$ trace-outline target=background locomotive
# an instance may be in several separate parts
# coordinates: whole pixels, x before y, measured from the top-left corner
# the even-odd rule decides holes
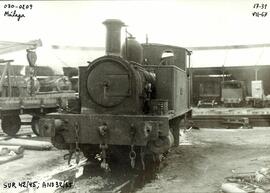
[[[53,113],[40,120],[40,128],[44,135],[51,136],[53,144],[58,148],[63,149],[68,149],[72,152],[77,152],[82,151],[87,158],[92,159],[101,152],[101,167],[108,168],[108,158],[114,158],[122,160],[130,160],[132,168],[139,159],[143,168],[145,168],[144,159],[146,155],[152,155],[149,157],[159,158],[161,154],[166,152],[174,145],[179,145],[179,128],[187,118],[191,117],[191,111],[189,101],[189,86],[186,69],[187,58],[188,50],[179,47],[156,44],[139,44],[134,37],[126,37],[125,44],[121,47],[121,28],[125,24],[119,20],[110,19],[102,23],[107,27],[106,48],[106,55],[95,60],[88,65],[90,66],[79,67],[79,101],[80,107],[77,112],[70,113]],[[174,53],[169,57],[162,57],[165,53]]]
[[[270,103],[270,95],[265,95],[263,85],[263,81],[259,80],[251,81],[251,92],[249,97],[247,91],[247,86],[245,81],[235,80],[225,80],[227,81],[214,82],[216,81],[210,82],[205,82],[200,84],[199,98],[202,99],[197,102],[197,107],[209,106],[214,107],[215,105],[219,106],[230,107],[269,107]]]
[[[243,106],[245,101],[246,94],[246,90],[243,81],[233,80],[229,80],[231,81],[223,81],[221,84],[221,101],[223,102],[224,106]]]
[[[226,106],[239,107],[237,106],[246,107],[269,107],[270,95],[269,84],[268,86],[269,78],[267,72],[269,72],[269,66],[243,66],[211,67],[193,68],[191,69],[192,75],[191,74],[192,84],[192,105],[202,107],[208,107],[210,106],[215,107]]]

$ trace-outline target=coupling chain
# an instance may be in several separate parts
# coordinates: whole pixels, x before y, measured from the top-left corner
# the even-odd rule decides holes
[[[107,172],[110,171],[109,165],[107,161],[107,158],[106,149],[108,149],[107,138],[108,132],[107,134],[108,130],[107,125],[105,122],[104,124],[98,127],[100,137],[101,141],[100,146],[101,151],[101,155],[102,161],[100,165],[102,169],[103,169]]]
[[[106,160],[107,156],[106,153],[106,149],[108,149],[108,145],[106,144],[100,144],[100,149],[102,150],[101,152],[101,156],[102,160],[101,165],[100,165],[102,169],[105,169],[105,171],[110,171],[109,165]]]
[[[75,122],[75,128],[74,126],[75,130],[75,155],[76,163],[78,164],[80,160],[80,155],[79,140],[79,126],[77,122]]]
[[[134,150],[134,143],[136,131],[134,125],[131,125],[131,144],[130,149],[129,156],[131,163],[131,167],[134,168],[135,166],[136,152]]]
[[[129,153],[129,157],[131,161],[131,167],[134,168],[135,166],[136,152],[134,150],[134,146],[132,143],[131,148],[131,149]]]

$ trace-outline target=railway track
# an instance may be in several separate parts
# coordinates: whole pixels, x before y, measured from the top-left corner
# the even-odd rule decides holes
[[[227,128],[234,125],[235,126],[244,126],[244,122],[245,122],[252,127],[266,127],[270,126],[270,114],[259,114],[245,115],[241,114],[227,115],[222,114],[220,115],[194,115],[192,118],[193,123],[198,127],[201,128],[218,128],[223,127]]]

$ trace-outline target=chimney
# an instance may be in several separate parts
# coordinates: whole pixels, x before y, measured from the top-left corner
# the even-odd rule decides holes
[[[107,29],[106,42],[106,54],[109,55],[113,55],[120,56],[121,48],[121,27],[125,26],[125,25],[121,20],[115,19],[108,19],[103,22]]]

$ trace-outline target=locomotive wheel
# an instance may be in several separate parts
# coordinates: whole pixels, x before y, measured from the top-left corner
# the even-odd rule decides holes
[[[113,164],[121,165],[128,164],[130,165],[130,157],[129,159],[130,147],[128,146],[111,146],[110,149],[111,153],[110,151],[110,162]],[[136,149],[134,146],[134,150],[136,151]]]
[[[19,116],[20,115],[7,115],[2,117],[1,127],[4,133],[8,134],[10,136],[15,136],[18,131],[19,131],[21,124],[21,120]]]
[[[39,119],[41,119],[37,116],[33,116],[32,118],[31,125],[32,130],[35,135],[39,136],[40,135],[39,126]]]
[[[177,147],[179,146],[180,140],[180,130],[179,126],[174,128],[173,128],[172,132],[173,131],[172,133],[174,138],[174,146]]]
[[[163,154],[157,154],[153,153],[153,154],[146,155],[145,158],[145,165],[147,171],[149,171],[145,173],[148,175],[144,177],[147,177],[153,179],[155,175],[155,173],[159,171],[160,170],[162,158],[160,157],[164,157]]]

